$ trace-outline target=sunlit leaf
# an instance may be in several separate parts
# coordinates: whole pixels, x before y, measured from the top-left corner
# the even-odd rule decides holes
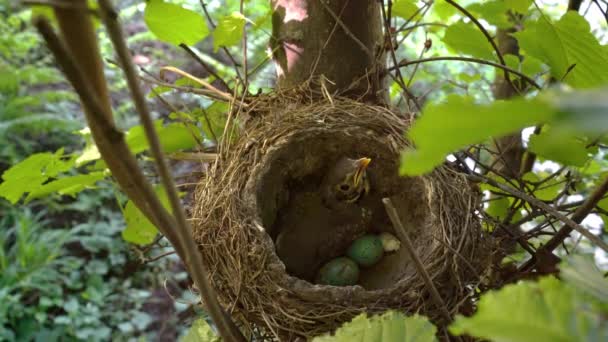
[[[533,2],[533,0],[502,0],[506,5],[508,9],[509,9],[521,14],[526,14],[528,11]]]
[[[532,183],[535,188],[533,192],[534,196],[538,199],[545,201],[552,201],[563,188],[564,183],[560,177],[554,177],[551,179],[544,182],[538,186],[536,186],[533,184],[539,183],[544,179],[536,173],[532,172],[526,172],[521,178],[525,181]]]
[[[105,172],[91,172],[93,173],[62,177],[56,180],[47,183],[41,186],[29,193],[25,200],[27,202],[33,199],[39,198],[55,193],[62,195],[73,195],[83,190],[94,187],[95,183],[105,178],[106,176]]]
[[[528,23],[524,30],[514,34],[525,54],[530,55],[546,63],[551,68],[551,72],[554,77],[578,88],[589,88],[608,84],[608,68],[600,67],[608,64],[608,57],[597,39],[590,31],[590,26],[586,20],[574,11],[568,11],[557,23],[551,23],[543,16],[535,22]],[[571,71],[567,70],[574,65]]]
[[[434,1],[432,5],[432,12],[438,16],[441,20],[447,20],[458,13],[458,10],[453,6],[447,2],[445,1]]]
[[[458,335],[465,334],[498,342],[575,341],[593,341],[606,340],[608,336],[608,330],[602,327],[602,319],[600,315],[584,309],[586,302],[580,298],[572,287],[552,277],[546,277],[537,282],[525,282],[513,285],[508,285],[497,291],[493,291],[485,294],[480,299],[477,313],[471,317],[457,316],[450,328],[451,333]]]
[[[537,100],[528,100],[518,99],[510,101],[498,101],[485,105],[477,104],[470,98],[451,96],[446,102],[439,104],[430,104],[424,108],[422,117],[416,121],[408,134],[409,138],[415,143],[416,150],[409,150],[404,153],[401,166],[401,174],[418,175],[429,171],[442,162],[448,153],[471,144],[479,143],[490,137],[505,135],[550,119],[554,112],[548,104]]]
[[[210,326],[205,319],[199,318],[193,322],[191,327],[186,334],[181,340],[180,342],[218,342],[222,340],[213,331]]]
[[[493,1],[489,1],[477,2],[470,5],[466,7],[467,10],[476,15],[477,19],[482,19],[493,25],[494,25],[500,28],[506,28],[512,25],[508,19],[507,12],[509,8],[507,2],[499,0],[495,0]]]
[[[589,158],[585,143],[567,131],[561,130],[550,129],[539,134],[531,135],[528,146],[529,150],[546,159],[552,160],[567,165],[583,167]]]
[[[175,4],[169,3],[162,0],[151,0],[147,2],[144,14],[144,19],[148,27],[158,39],[176,45],[183,43],[187,45],[193,45],[207,36],[209,32],[205,19],[199,14]]]
[[[63,150],[61,149],[54,153],[39,153],[31,155],[27,158],[5,171],[2,175],[2,183],[0,183],[0,196],[5,198],[14,205],[25,193],[34,191],[40,188],[48,179],[56,176],[60,173],[71,169],[74,165],[74,159],[63,159]]]
[[[241,40],[243,35],[243,29],[247,19],[239,12],[234,12],[229,15],[221,17],[213,33],[214,43],[214,50],[217,51],[222,46],[230,46],[238,44]]]
[[[418,11],[417,0],[398,0],[393,2],[392,8],[392,12],[395,16],[400,17],[404,19],[409,20],[413,19],[415,15]]]
[[[501,198],[494,199],[490,201],[486,210],[486,213],[499,221],[501,221],[505,219],[509,211],[511,205],[511,201],[506,197],[499,197]]]
[[[136,206],[130,199],[124,207],[123,212],[126,224],[126,228],[122,232],[122,236],[125,241],[140,245],[145,245],[153,242],[155,237],[158,233],[157,229]],[[162,187],[157,187],[156,194],[164,207],[169,209],[169,202],[166,193]]]
[[[451,48],[460,53],[465,54],[484,59],[491,60],[495,60],[492,47],[481,31],[471,23],[467,23],[460,21],[449,26],[446,30],[442,41]]]
[[[424,317],[416,315],[408,317],[399,312],[394,311],[390,311],[380,315],[369,317],[364,313],[356,317],[350,322],[345,324],[335,332],[334,336],[325,335],[314,338],[312,342],[417,342],[426,342],[437,341],[436,335],[436,327],[432,324]]]
[[[163,127],[162,128],[159,133],[160,142],[163,149],[163,152],[168,153],[174,152],[180,150],[185,150],[190,149],[196,146],[198,142],[202,140],[201,134],[196,126],[175,122],[177,123],[171,123]]]
[[[229,108],[228,104],[221,102],[215,102],[203,111],[201,109],[200,119],[199,119],[202,126],[203,131],[207,139],[219,139],[222,135],[225,127],[227,115]]]

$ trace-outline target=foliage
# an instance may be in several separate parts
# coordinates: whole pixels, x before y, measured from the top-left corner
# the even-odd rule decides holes
[[[380,315],[369,317],[364,313],[356,317],[350,322],[345,324],[340,328],[336,332],[333,336],[327,335],[314,338],[313,342],[371,341],[382,342],[380,341],[393,342],[428,342],[437,341],[436,335],[436,329],[426,318],[419,316],[415,316],[407,317],[401,313],[394,311],[390,311]]]
[[[40,136],[46,137],[46,144],[50,147],[58,148],[66,141],[70,141],[70,131],[78,127],[73,117],[75,95],[63,89],[57,89],[56,85],[62,82],[60,74],[52,65],[51,61],[46,54],[38,37],[25,23],[28,15],[12,15],[0,20],[0,169],[38,150],[33,140]]]
[[[204,318],[199,318],[192,323],[191,327],[186,334],[181,340],[181,342],[218,342],[222,340],[213,332],[211,327]]]
[[[514,98],[497,101],[493,91],[503,75],[501,68],[477,62],[503,63],[479,26],[447,1],[394,0],[390,32],[397,43],[396,60],[412,61],[428,57],[468,57],[467,61],[424,62],[400,69],[412,93],[426,103],[408,135],[416,147],[403,153],[401,171],[405,175],[422,175],[445,162],[503,185],[519,189],[551,205],[566,216],[571,214],[608,174],[606,147],[608,66],[607,29],[575,12],[566,12],[563,4],[551,7],[529,0],[458,1],[499,46],[499,30],[510,29],[520,49],[519,55],[503,54],[506,65],[533,80],[539,88],[512,72],[509,79],[520,91]],[[158,282],[157,274],[118,275],[117,270],[132,262],[126,241],[140,246],[154,242],[157,232],[130,201],[125,201],[111,182],[110,176],[81,119],[75,95],[69,90],[37,36],[27,24],[32,11],[14,11],[11,2],[0,2],[0,202],[0,303],[0,339],[17,340],[31,338],[120,339],[143,334],[152,319],[141,309],[151,283]],[[156,61],[145,67],[153,69],[162,63],[183,64],[177,45],[187,45],[232,88],[237,88],[237,76],[243,72],[242,33],[247,32],[250,89],[268,91],[272,72],[265,49],[270,36],[271,12],[268,1],[241,1],[205,1],[210,20],[197,0],[150,0],[143,7],[126,0],[121,13],[125,22],[143,19],[149,32],[138,31],[129,38],[130,48]],[[478,312],[470,318],[458,317],[450,331],[500,341],[551,337],[556,340],[589,340],[606,338],[606,280],[593,263],[574,257],[561,270],[562,281],[551,277],[509,285],[481,296]],[[155,124],[166,154],[211,145],[220,140],[226,123],[227,104],[176,91],[163,85],[154,87],[149,98],[175,105],[171,110],[156,110],[159,117]],[[507,259],[522,263],[551,237],[549,228],[560,227],[552,216],[491,184],[479,184],[486,202],[479,214],[490,232],[514,225],[522,227],[521,238],[527,242]],[[354,335],[371,338],[396,331],[422,331],[422,340],[433,339],[435,330],[425,319],[392,312],[381,316],[361,315],[338,331],[336,337],[324,336],[316,340],[342,340]],[[142,128],[134,124],[133,105],[126,98],[124,81],[117,66],[107,65],[106,74],[117,103],[116,120],[125,129],[128,145],[144,167],[148,167],[147,144]],[[525,156],[537,161],[515,178],[493,168],[498,154],[494,142],[507,134],[521,135],[522,130],[536,126],[535,133],[524,139]],[[590,255],[597,252],[589,242],[575,234],[555,252]],[[200,318],[184,340],[215,340],[209,326]],[[390,86],[392,104],[405,111],[412,109],[401,87],[393,80]],[[99,32],[103,56],[111,60],[113,53],[105,33]],[[608,222],[608,204],[604,198],[592,212]],[[175,81],[176,86],[196,87],[184,77]],[[78,219],[57,223],[53,218],[78,215]],[[587,226],[604,234],[607,226]],[[216,76],[207,75],[204,80],[217,83]],[[86,189],[104,192],[96,196]]]
[[[482,295],[477,312],[471,317],[458,316],[449,329],[454,334],[466,334],[495,341],[536,341],[540,340],[563,341],[589,341],[606,340],[608,336],[608,327],[605,316],[608,311],[606,304],[606,298],[598,294],[597,289],[607,286],[606,280],[591,262],[575,259],[574,264],[591,272],[584,277],[569,276],[567,283],[550,276],[543,278],[536,282],[525,282],[505,286],[499,290]],[[580,270],[564,265],[562,271],[566,274],[580,274]],[[587,289],[596,289],[583,292],[576,290],[581,287]]]
[[[144,16],[145,21],[151,31],[161,40],[177,45],[183,43],[192,46],[209,34],[209,30],[205,21],[200,15],[193,11],[181,7],[181,6],[159,0],[150,0],[147,5]]]
[[[157,275],[140,270],[128,273],[129,277],[125,279],[122,273],[138,264],[126,243],[120,241],[119,235],[124,225],[119,212],[112,208],[112,191],[106,187],[80,194],[77,201],[61,204],[57,208],[63,216],[84,217],[84,221],[70,227],[46,219],[53,216],[50,209],[38,210],[35,215],[30,207],[15,208],[1,207],[2,215],[0,235],[0,300],[3,304],[0,308],[0,339],[8,341],[23,341],[32,339],[52,341],[69,339],[99,341],[113,339],[123,339],[145,333],[153,318],[142,309],[154,286],[160,286],[161,280]]]

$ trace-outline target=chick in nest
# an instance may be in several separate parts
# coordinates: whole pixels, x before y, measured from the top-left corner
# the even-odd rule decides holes
[[[352,238],[364,232],[368,229],[371,217],[371,213],[357,205],[358,201],[369,193],[370,185],[367,173],[368,165],[372,162],[370,158],[351,159],[346,157],[342,157],[334,163],[324,176],[319,188],[313,191],[305,191],[293,194],[286,207],[282,209],[278,222],[279,233],[276,240],[276,253],[286,266],[288,273],[303,279],[312,280],[321,264],[337,256],[352,242]]]

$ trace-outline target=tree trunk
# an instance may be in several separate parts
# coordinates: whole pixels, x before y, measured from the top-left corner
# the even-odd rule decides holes
[[[346,96],[376,102],[386,102],[387,90],[380,76],[385,60],[382,47],[382,21],[380,3],[375,0],[336,0],[325,2],[321,0],[271,0],[273,11],[273,36],[271,43],[278,79],[277,89],[287,89],[296,87],[308,81],[313,90],[327,89],[330,94]]]
[[[520,167],[524,151],[520,134],[515,134],[503,137],[496,140],[496,147],[500,155],[499,156],[500,159],[496,165],[497,170],[510,177],[518,177],[520,172]],[[517,31],[513,28],[508,29],[497,29],[497,40],[499,49],[502,55],[509,54],[519,56],[519,49],[516,39],[509,35]],[[501,74],[497,73],[495,79],[493,92],[495,99],[499,100],[512,98],[517,95],[517,91],[511,85]]]

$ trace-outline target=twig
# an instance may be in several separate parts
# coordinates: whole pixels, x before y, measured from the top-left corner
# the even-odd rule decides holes
[[[526,75],[516,70],[504,65],[497,63],[477,58],[468,57],[452,56],[445,56],[443,57],[431,57],[417,60],[407,61],[403,61],[393,66],[386,69],[386,71],[391,71],[398,68],[414,64],[446,60],[459,61],[470,62],[487,65],[502,69],[506,71],[514,74],[520,77],[529,83],[533,86],[538,89],[542,89],[542,87],[536,83],[533,79]]]
[[[390,22],[388,22],[387,17],[386,11],[384,7],[384,1],[382,1],[381,10],[385,27],[385,31],[389,38],[385,40],[384,44],[388,44],[392,61],[394,65],[398,65],[395,51],[395,47],[393,45],[393,41],[392,36],[390,30]],[[402,75],[399,68],[395,68],[396,76],[396,80],[402,89],[405,94],[407,95],[408,99],[412,101],[416,107],[419,112],[422,108],[417,99],[406,86]]]
[[[232,92],[231,88],[229,86],[226,81],[217,74],[213,69],[213,68],[208,65],[188,46],[185,44],[181,43],[179,46],[183,49],[195,60],[211,75],[216,78],[219,82],[221,82],[228,92]]]
[[[189,79],[199,84],[221,97],[230,102],[233,101],[233,97],[229,93],[223,92],[213,86],[207,82],[197,77],[175,67],[170,66],[160,67],[161,79],[164,72],[168,71],[173,72]]]
[[[571,220],[577,223],[582,222],[585,218],[595,207],[608,191],[608,177],[602,183],[573,214]],[[573,231],[572,227],[564,226],[558,232],[552,239],[545,244],[542,248],[550,252],[559,246],[569,235]]]
[[[175,160],[194,161],[212,162],[216,160],[219,154],[213,153],[191,152],[176,152],[168,155],[168,157]]]
[[[239,65],[233,56],[228,49],[224,46],[220,47],[231,61],[233,65],[238,79],[243,83],[243,79],[240,73],[239,69]],[[199,2],[203,10],[212,29],[213,29],[217,28],[213,20],[208,11],[205,3],[204,0],[199,0]]]
[[[344,33],[359,45],[364,52],[369,56],[371,60],[375,60],[373,53],[367,48],[363,42],[356,37],[344,23],[341,19],[323,0],[318,1],[324,6],[325,10],[329,13],[339,26],[343,29]]]
[[[501,64],[506,67],[507,66],[505,61],[500,50],[493,39],[489,33],[477,19],[477,18],[464,8],[452,0],[444,0],[457,9],[466,16],[476,25],[486,38],[491,45],[495,52]],[[519,92],[519,88],[516,88],[512,82],[507,71],[505,69],[504,74],[505,79],[509,84],[511,88]]]
[[[206,96],[212,99],[225,102],[231,102],[224,97],[219,95],[215,92],[208,90],[204,89],[200,89],[186,86],[177,86],[173,84],[167,82],[161,81],[153,77],[152,78],[142,77],[140,78],[148,83],[154,84],[170,88],[184,92],[192,93],[194,94]],[[248,106],[247,103],[243,103],[239,101],[236,102],[242,106]]]
[[[405,248],[410,257],[414,261],[414,265],[420,275],[423,279],[435,303],[439,308],[442,315],[447,323],[452,320],[451,316],[445,304],[433,282],[417,254],[414,249],[413,243],[409,237],[390,198],[383,198],[382,201],[385,207],[387,213],[394,227],[395,231],[405,246]]]
[[[203,298],[208,307],[210,315],[217,326],[221,336],[227,341],[247,341],[234,323],[225,313],[219,303],[215,290],[210,283],[207,277],[208,272],[197,246],[190,234],[192,230],[182,205],[170,171],[163,153],[159,138],[154,128],[154,124],[138,81],[138,77],[125,41],[122,35],[122,29],[117,19],[117,15],[109,0],[99,0],[103,21],[120,60],[134,101],[147,137],[152,154],[156,162],[161,181],[166,191],[177,224],[174,228],[178,243],[184,252],[184,260],[195,283],[200,290]]]
[[[144,260],[143,263],[146,264],[154,262],[159,260],[165,257],[176,253],[174,250],[173,251],[169,251],[161,254],[154,257],[149,258]]]
[[[243,50],[243,70],[244,78],[243,83],[244,89],[244,93],[248,92],[248,65],[247,42],[247,31],[246,29],[247,25],[247,21],[243,26],[242,48]],[[240,12],[244,17],[244,0],[240,0]]]
[[[474,181],[487,183],[527,202],[532,206],[540,208],[565,224],[571,229],[575,230],[608,253],[608,244],[607,244],[599,238],[591,233],[586,229],[572,219],[560,213],[556,209],[532,196],[512,187],[500,183],[490,178],[484,176],[473,174],[467,174],[467,177]],[[608,190],[608,178],[602,186],[604,193]],[[593,194],[590,198],[594,198]],[[561,242],[559,240],[558,246]]]

